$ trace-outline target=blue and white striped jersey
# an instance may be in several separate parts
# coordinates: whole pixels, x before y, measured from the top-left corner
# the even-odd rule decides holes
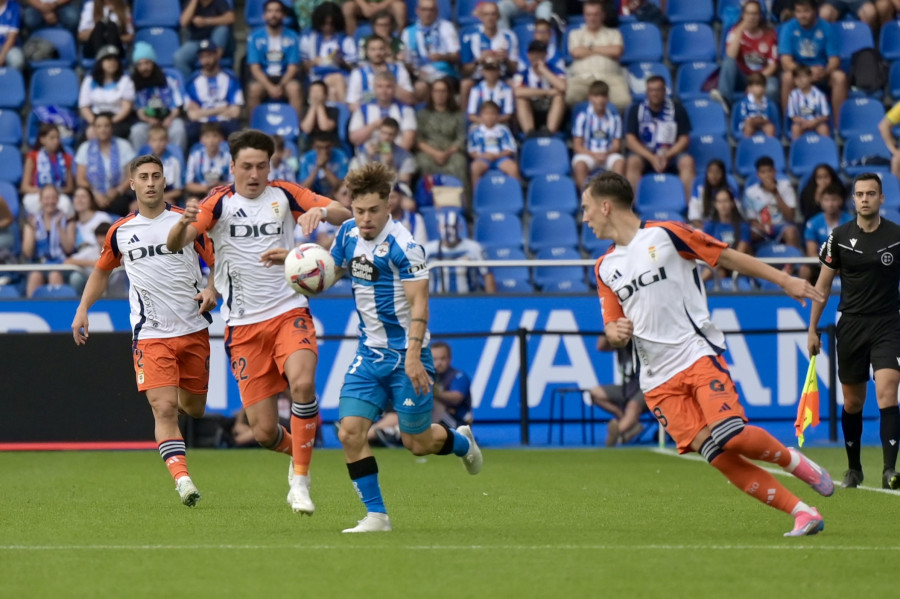
[[[411,233],[398,221],[392,219],[374,240],[365,240],[360,235],[354,219],[345,222],[338,231],[330,252],[337,266],[346,270],[350,277],[359,320],[358,337],[361,344],[374,348],[389,348],[395,350],[405,350],[411,321],[411,307],[404,292],[403,281],[428,280],[424,248],[415,241]],[[426,331],[423,347],[428,345],[430,334]]]
[[[789,96],[787,112],[789,118],[800,117],[806,120],[810,120],[824,116],[830,116],[830,110],[829,103],[825,94],[813,85],[808,94],[804,94],[798,87],[792,90]]]
[[[618,112],[612,104],[607,105],[604,116],[598,115],[589,103],[585,109],[577,115],[571,132],[572,136],[582,138],[585,148],[591,152],[602,152],[609,151],[610,147],[615,140],[621,139],[623,135],[621,118]]]

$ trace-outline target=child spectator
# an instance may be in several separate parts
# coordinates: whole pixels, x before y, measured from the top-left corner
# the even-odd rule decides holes
[[[95,230],[101,223],[111,224],[114,220],[109,214],[100,210],[89,188],[85,187],[77,187],[72,200],[75,213],[75,234],[74,247],[77,251],[86,245],[94,245],[98,255],[102,244],[102,237],[98,245],[95,236]]]
[[[126,140],[113,136],[112,114],[102,113],[95,116],[93,126],[95,138],[81,144],[76,152],[74,161],[76,165],[76,184],[90,187],[100,208],[113,214],[124,215],[128,212],[134,198],[130,188],[130,179],[127,171],[129,162],[136,156],[132,147]]]
[[[22,240],[22,255],[28,262],[43,264],[61,264],[68,254],[72,253],[74,249],[76,225],[59,208],[59,192],[51,185],[45,185],[40,192],[40,200],[41,212],[36,216],[29,216],[25,221]],[[65,279],[60,271],[32,271],[28,277],[26,287],[26,296],[30,298],[38,287],[47,284],[56,286],[65,284]]]
[[[500,110],[498,122],[506,126],[512,125],[515,107],[514,91],[505,81],[501,80],[499,63],[492,59],[485,59],[482,64],[483,79],[474,86],[469,94],[467,115],[470,122],[476,125],[481,124],[480,109],[484,102],[491,101],[497,105]]]
[[[766,89],[766,78],[762,73],[754,72],[747,77],[747,94],[740,102],[736,108],[738,115],[738,125],[744,137],[749,137],[759,132],[771,137],[775,137],[776,133],[775,123],[779,117],[775,104],[765,95]]]
[[[78,105],[81,116],[89,126],[88,137],[91,137],[90,127],[97,114],[108,113],[112,115],[113,132],[116,137],[128,138],[132,125],[137,121],[132,109],[135,98],[135,88],[131,77],[125,73],[118,48],[113,45],[106,45],[98,51],[96,60],[89,75],[82,80],[78,98]]]
[[[293,154],[292,150],[286,146],[283,136],[277,135],[273,135],[273,139],[275,147],[275,152],[270,161],[269,181],[278,180],[293,182],[297,182],[297,173],[299,166],[299,158]]]
[[[205,197],[212,188],[222,184],[231,183],[233,179],[230,167],[231,157],[222,132],[217,123],[205,123],[201,129],[200,144],[194,147],[188,157],[185,190],[189,194]]]
[[[826,241],[834,228],[853,219],[852,215],[845,210],[845,188],[841,185],[834,183],[827,186],[822,193],[820,204],[822,211],[811,218],[807,221],[804,232],[805,248],[805,254],[810,257],[818,257],[820,248]]]
[[[729,247],[743,253],[752,254],[751,239],[751,230],[749,225],[742,217],[736,203],[735,196],[727,186],[719,189],[715,194],[713,216],[703,224],[703,232],[729,245]],[[717,267],[718,279],[730,278],[733,273],[721,267]],[[703,269],[703,280],[708,280],[713,274],[709,269]]]
[[[793,224],[796,208],[796,194],[789,178],[777,178],[773,159],[767,155],[756,160],[757,182],[749,186],[745,190],[743,202],[744,214],[751,225],[752,232],[760,240],[784,243],[800,249],[800,238],[798,228]]]
[[[20,190],[23,194],[22,205],[26,212],[36,216],[40,211],[39,191],[44,185],[54,185],[60,193],[59,209],[68,215],[73,214],[70,196],[76,186],[73,173],[73,157],[62,147],[58,125],[43,122],[39,127],[35,146],[26,156],[23,168],[23,174]]]
[[[625,174],[625,161],[622,151],[622,122],[617,110],[609,104],[609,87],[604,81],[596,81],[589,87],[588,104],[584,110],[576,115],[572,129],[573,149],[572,168],[577,189],[582,189],[591,173],[599,169]]]
[[[299,181],[301,185],[319,194],[329,197],[337,190],[348,171],[349,159],[342,149],[335,147],[334,137],[324,133],[318,133],[312,140],[312,149],[303,155],[300,164]]]
[[[527,61],[523,64],[524,68],[514,78],[516,105],[516,115],[521,131],[527,135],[537,128],[551,134],[557,133],[561,127],[565,112],[566,75],[564,71],[547,62],[547,45],[539,41],[532,41],[528,46]]]
[[[694,182],[688,206],[688,220],[695,228],[702,229],[705,222],[713,217],[715,210],[714,203],[716,195],[721,189],[729,189],[736,198],[739,191],[730,185],[727,179],[725,165],[721,159],[712,159],[707,165],[703,178],[698,177]]]
[[[179,80],[168,76],[156,62],[157,58],[153,48],[148,42],[136,42],[131,61],[135,65],[132,75],[135,91],[135,112],[138,121],[131,128],[129,140],[134,148],[140,148],[147,143],[150,128],[159,125],[168,130],[172,142],[181,148],[182,153],[187,149],[187,137],[185,123],[182,117],[185,98]]]
[[[19,33],[21,23],[20,14],[20,4],[15,0],[0,0],[0,68],[7,67],[21,71],[25,63],[23,51],[18,45]]]
[[[79,266],[82,270],[69,273],[68,284],[75,289],[77,293],[81,293],[93,268],[99,258],[106,235],[112,224],[108,222],[101,222],[90,233],[91,242],[76,246],[75,252],[64,260],[64,264]]]
[[[802,216],[806,221],[822,211],[821,200],[825,190],[832,185],[837,185],[841,190],[840,194],[843,199],[847,197],[846,189],[837,172],[830,164],[822,163],[815,167],[812,175],[803,187],[800,196],[800,207]]]
[[[396,141],[399,131],[399,123],[391,117],[386,117],[382,122],[377,135],[372,137],[357,153],[351,164],[351,169],[355,169],[371,162],[379,162],[392,168],[397,174],[397,180],[410,185],[417,169],[415,160],[412,154],[398,145]]]
[[[790,93],[788,101],[787,114],[791,124],[791,139],[796,139],[808,132],[814,132],[823,136],[830,136],[828,121],[831,114],[828,101],[824,93],[812,84],[812,70],[807,65],[798,65],[793,72],[795,87]]]
[[[352,36],[345,35],[345,20],[340,8],[336,3],[328,1],[321,4],[312,12],[312,29],[301,38],[301,58],[304,71],[308,73],[310,81],[324,81],[328,89],[330,101],[345,102],[347,87],[346,77],[357,60],[355,43]]]
[[[166,183],[164,194],[165,201],[176,205],[181,200],[184,190],[184,176],[181,159],[172,152],[169,147],[169,139],[167,130],[162,125],[154,125],[149,132],[149,144],[151,153],[163,162],[163,172]]]
[[[516,142],[509,128],[499,123],[500,111],[499,106],[492,101],[488,100],[481,105],[480,119],[481,124],[471,130],[468,137],[468,152],[471,159],[470,173],[472,188],[474,189],[478,181],[484,173],[491,169],[498,169],[509,176],[520,180],[520,174],[516,159]]]

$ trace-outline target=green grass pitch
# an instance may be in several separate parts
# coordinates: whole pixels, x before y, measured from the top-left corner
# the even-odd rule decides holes
[[[794,478],[779,478],[826,517],[826,531],[813,537],[783,539],[793,520],[741,494],[706,464],[640,448],[620,450],[485,450],[485,471],[473,478],[453,456],[418,459],[402,450],[378,451],[382,487],[394,526],[393,533],[342,535],[364,514],[338,450],[319,451],[314,455],[312,493],[318,509],[312,518],[295,516],[285,501],[287,458],[260,450],[230,451],[200,450],[187,454],[192,475],[204,497],[194,510],[181,505],[159,456],[151,452],[0,453],[0,597],[228,598],[233,597],[485,598],[654,597],[775,598],[893,596],[900,549],[897,493],[838,489],[832,498],[822,498]],[[818,448],[808,453],[838,477],[844,466],[842,449]],[[867,448],[864,455],[869,485],[876,485],[880,450]]]

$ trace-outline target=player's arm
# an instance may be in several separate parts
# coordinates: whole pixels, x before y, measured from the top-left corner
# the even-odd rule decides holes
[[[411,308],[411,321],[408,335],[405,365],[406,373],[410,379],[417,394],[421,395],[427,393],[433,382],[424,367],[420,358],[426,332],[429,313],[428,302],[428,292],[429,278],[403,281],[404,292]]]
[[[332,199],[327,206],[315,207],[306,211],[297,218],[297,222],[301,227],[302,231],[305,236],[309,236],[318,226],[323,221],[333,225],[340,225],[351,217],[350,211],[340,203]]]
[[[834,279],[838,271],[822,264],[815,289],[821,293],[824,299],[820,300],[813,300],[811,308],[809,329],[808,332],[808,348],[810,356],[817,355],[821,348],[821,341],[817,331],[820,319],[825,307],[832,285]]]
[[[169,251],[175,252],[180,250],[194,242],[198,235],[198,230],[190,225],[196,221],[199,213],[199,202],[195,199],[189,199],[185,206],[184,212],[179,220],[172,228],[169,233],[166,244]]]
[[[625,347],[632,338],[634,330],[632,321],[626,318],[622,317],[606,323],[604,330],[607,339],[612,348],[618,348]]]
[[[112,270],[106,270],[98,267],[94,268],[86,284],[82,294],[81,300],[75,314],[72,324],[73,337],[76,345],[81,345],[85,344],[89,336],[89,326],[88,311],[93,304],[101,297],[107,288],[108,283]]]
[[[777,269],[749,255],[729,248],[723,250],[718,260],[718,265],[729,270],[736,270],[742,274],[755,278],[762,278],[778,285],[791,297],[799,301],[804,307],[806,298],[824,302],[826,296],[804,279],[790,276],[782,270]]]
[[[199,309],[199,313],[209,312],[217,306],[217,298],[218,294],[215,285],[214,274],[216,265],[212,264],[209,267],[209,271],[207,284],[204,289],[199,292],[193,299],[200,303]]]

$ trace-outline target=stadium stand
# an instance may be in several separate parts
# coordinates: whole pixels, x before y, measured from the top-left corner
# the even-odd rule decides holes
[[[15,69],[5,67],[0,69],[0,88],[3,92],[0,96],[0,108],[4,108],[21,109],[25,102],[25,83],[21,72]]]
[[[719,68],[717,64],[713,62],[691,61],[680,66],[677,70],[676,76],[675,93],[676,97],[683,101],[699,98],[708,98],[708,92],[702,90],[707,81]]]
[[[740,176],[745,178],[755,173],[755,161],[762,156],[769,156],[773,158],[777,172],[783,173],[785,169],[784,152],[779,140],[760,134],[741,139],[738,143],[735,156],[735,172]]]
[[[478,182],[474,189],[473,208],[477,214],[496,212],[504,212],[518,216],[522,213],[524,205],[521,186],[519,181],[510,177],[499,171],[488,171]]]
[[[666,16],[669,22],[673,24],[690,23],[702,23],[711,24],[715,17],[715,13],[713,5],[713,0],[668,0],[666,4]]]
[[[838,162],[838,149],[833,139],[812,133],[808,133],[792,142],[789,151],[789,170],[792,175],[798,178],[804,177],[815,169],[817,165],[821,163],[834,164]]]
[[[546,174],[557,174],[568,175],[570,171],[570,165],[567,146],[563,141],[554,137],[540,137],[527,139],[521,147],[520,165],[522,174],[527,180],[536,176]]]
[[[501,246],[523,248],[523,229],[521,220],[517,216],[502,212],[493,212],[476,215],[473,238],[481,244],[483,248],[487,249]]]
[[[574,215],[579,207],[580,199],[573,180],[569,176],[558,174],[545,174],[533,178],[529,183],[527,194],[527,208],[533,214],[549,210],[557,210]]]
[[[663,45],[661,32],[654,24],[637,22],[624,24],[619,28],[623,38],[624,46],[624,51],[619,61],[625,65],[637,62],[662,62],[663,56]]]
[[[75,66],[78,57],[77,52],[75,38],[67,29],[54,27],[52,28],[41,29],[32,33],[32,37],[43,39],[49,41],[54,47],[58,55],[58,58],[29,62],[29,68],[33,70],[45,68],[54,68],[58,67],[71,68]]]
[[[528,247],[531,252],[536,254],[546,249],[555,248],[565,248],[574,249],[578,243],[578,233],[576,221],[572,215],[558,210],[549,210],[533,216],[529,222]]]
[[[704,23],[682,23],[671,27],[668,33],[667,44],[667,57],[672,64],[679,65],[691,62],[716,62],[716,40],[712,28]]]
[[[713,135],[723,137],[727,136],[728,130],[725,112],[722,105],[707,98],[696,98],[682,102],[691,123],[691,129],[692,135]]]
[[[642,177],[638,186],[635,204],[635,208],[640,215],[645,217],[651,212],[662,211],[672,213],[683,213],[686,208],[686,204],[684,200],[684,189],[680,180],[677,176],[669,174],[647,174]]]

